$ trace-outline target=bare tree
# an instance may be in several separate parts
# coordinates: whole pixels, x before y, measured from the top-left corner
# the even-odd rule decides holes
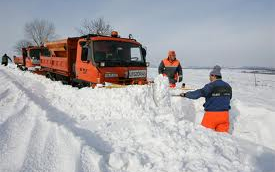
[[[34,21],[26,23],[25,26],[25,35],[28,39],[33,41],[37,46],[41,46],[45,44],[44,43],[53,39],[56,37],[55,32],[55,28],[54,24],[46,20],[42,20],[36,19]]]
[[[85,19],[82,23],[80,28],[77,29],[78,31],[81,35],[94,34],[106,35],[110,35],[113,28],[112,28],[110,24],[104,21],[104,18],[101,17],[93,20],[89,20]]]
[[[18,41],[14,47],[14,50],[18,56],[19,55],[22,53],[22,48],[25,48],[29,46],[32,46],[32,43],[30,41],[26,40],[21,40],[19,41]]]

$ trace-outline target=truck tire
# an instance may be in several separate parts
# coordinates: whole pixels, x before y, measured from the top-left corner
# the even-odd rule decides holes
[[[56,81],[55,74],[53,74],[49,72],[46,74],[46,78],[48,78],[52,80],[52,81]]]

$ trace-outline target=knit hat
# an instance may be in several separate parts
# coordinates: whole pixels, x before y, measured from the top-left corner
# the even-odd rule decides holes
[[[215,65],[213,69],[210,73],[210,75],[221,76],[222,76],[221,73],[221,67],[218,65],[216,65],[216,67]]]
[[[174,50],[170,50],[168,53],[168,57],[172,56],[176,56],[176,54]]]

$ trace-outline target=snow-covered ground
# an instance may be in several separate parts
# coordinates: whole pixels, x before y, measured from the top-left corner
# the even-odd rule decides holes
[[[223,79],[231,85],[233,90],[233,98],[231,102],[232,109],[230,111],[233,123],[231,132],[234,136],[246,139],[251,141],[268,147],[275,150],[275,137],[274,133],[275,127],[275,75],[271,75],[247,73],[243,73],[243,70],[234,70],[222,69]],[[185,69],[183,71],[184,81],[188,87],[195,88],[200,88],[209,82],[209,74],[210,70],[206,69]],[[196,101],[190,100],[195,108],[194,107],[195,113],[185,113],[195,118],[191,122],[200,123],[204,113],[203,108],[204,99],[202,98]],[[156,77],[157,69],[150,69],[149,75],[150,79]],[[256,86],[254,85],[256,80]]]
[[[275,75],[256,75],[257,85],[256,88],[254,74],[242,73],[238,70],[222,70],[224,79],[233,86],[233,95],[231,115],[234,128],[230,128],[232,134],[218,133],[214,132],[199,125],[203,114],[203,98],[196,101],[170,96],[174,94],[178,94],[181,90],[168,90],[165,78],[158,76],[156,69],[149,69],[149,77],[155,78],[155,84],[148,86],[130,86],[126,88],[114,89],[92,89],[88,88],[78,89],[48,80],[41,76],[17,70],[14,66],[0,67],[0,172],[26,171],[85,172],[93,171],[112,172],[144,172],[211,171],[236,171],[245,172],[254,171],[271,172],[275,171],[275,137],[272,133],[275,128],[275,98],[273,93],[275,88]],[[184,80],[188,87],[197,88],[201,87],[208,82],[209,70],[184,70]]]

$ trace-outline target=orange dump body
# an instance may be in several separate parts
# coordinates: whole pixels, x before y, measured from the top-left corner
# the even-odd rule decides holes
[[[36,68],[40,66],[40,57],[41,53],[45,53],[47,50],[47,48],[43,47],[34,46],[30,46],[26,48],[23,48],[22,51],[22,56],[20,57],[14,57],[14,61],[17,66],[23,69],[31,70],[35,72],[39,70],[39,68]]]
[[[73,69],[72,71],[73,64],[76,60],[76,54],[77,42],[79,38],[69,38],[67,39],[61,40],[47,43],[46,46],[49,50],[51,52],[51,56],[50,57],[42,56],[40,58],[40,62],[41,66],[44,70],[69,77],[73,76],[72,75]]]

